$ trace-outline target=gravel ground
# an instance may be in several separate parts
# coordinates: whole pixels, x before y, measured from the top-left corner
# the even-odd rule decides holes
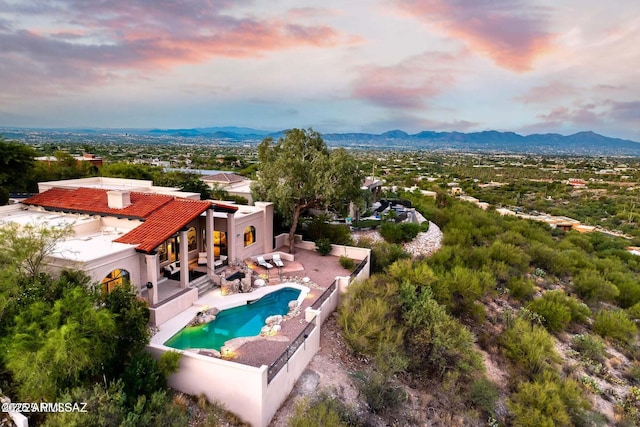
[[[403,245],[404,249],[414,257],[423,256],[429,256],[440,248],[442,239],[442,232],[438,226],[429,220],[429,226],[428,231],[419,233],[414,240]],[[375,243],[380,242],[384,240],[377,230],[366,230],[366,231],[353,232],[353,239],[357,242],[362,239],[365,238]],[[421,222],[426,221],[418,212],[416,214]]]
[[[428,231],[419,233],[413,241],[404,244],[404,249],[414,257],[421,256],[429,256],[440,248],[442,239],[442,233],[439,227],[434,223],[429,221],[429,227]]]

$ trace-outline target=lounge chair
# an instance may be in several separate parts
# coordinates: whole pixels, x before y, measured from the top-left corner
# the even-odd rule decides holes
[[[227,261],[227,256],[223,255],[221,255],[214,263],[214,267],[217,268],[223,266]]]
[[[269,269],[273,268],[273,265],[265,261],[264,257],[262,256],[258,256],[257,259],[257,261],[259,265]]]
[[[198,257],[198,265],[207,265],[207,252],[199,252]]]
[[[273,254],[272,259],[273,263],[279,268],[283,267],[284,265],[284,264],[281,259],[279,254]]]

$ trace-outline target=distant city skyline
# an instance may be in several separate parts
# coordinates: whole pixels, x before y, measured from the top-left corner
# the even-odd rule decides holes
[[[311,127],[320,132],[382,132],[397,128],[413,133],[423,130],[472,132],[492,129],[526,134],[551,132],[569,134],[589,129],[603,135],[640,141],[640,3],[627,1],[567,0],[559,3],[548,0],[441,0],[271,1],[225,0],[178,3],[169,1],[92,2],[69,0],[41,3],[0,0],[0,126],[31,127],[186,128],[218,126],[242,126],[272,131],[295,127]]]

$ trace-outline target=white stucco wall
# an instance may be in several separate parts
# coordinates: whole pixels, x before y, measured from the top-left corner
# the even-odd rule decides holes
[[[204,394],[210,402],[216,401],[224,403],[227,409],[236,414],[240,415],[243,420],[256,427],[267,426],[263,422],[263,397],[266,390],[267,366],[257,368],[197,354],[189,351],[182,351],[183,356],[180,361],[178,372],[170,376],[168,380],[168,385],[175,389],[194,396]],[[165,351],[175,350],[163,346],[150,344],[147,348],[155,358],[159,358]]]

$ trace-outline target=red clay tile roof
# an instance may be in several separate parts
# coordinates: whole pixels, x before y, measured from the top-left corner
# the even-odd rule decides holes
[[[130,192],[131,205],[122,209],[108,208],[107,190],[91,188],[79,188],[75,189],[53,188],[44,192],[28,198],[22,202],[23,204],[41,206],[48,209],[60,210],[67,212],[108,215],[139,219],[145,219],[159,208],[173,200],[173,196]]]
[[[148,253],[156,249],[159,245],[188,224],[206,210],[213,206],[210,202],[185,199],[176,199],[163,206],[142,224],[123,236],[115,240],[115,242],[139,245],[135,248],[139,251]]]
[[[106,215],[139,219],[145,221],[141,225],[116,240],[116,242],[137,245],[136,250],[149,253],[155,249],[163,242],[187,225],[206,210],[210,208],[224,212],[234,212],[238,210],[237,206],[209,201],[201,201],[186,199],[165,195],[130,192],[131,205],[122,209],[109,208],[107,190],[91,188],[66,189],[62,188],[53,188],[24,200],[22,204],[40,206],[49,209],[67,212]]]
[[[217,212],[235,213],[238,209],[238,206],[223,203],[212,200],[209,202],[211,202]]]

